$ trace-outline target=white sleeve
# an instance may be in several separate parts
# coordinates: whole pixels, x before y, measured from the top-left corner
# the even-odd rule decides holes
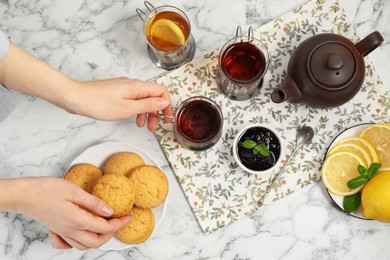
[[[9,41],[6,35],[0,30],[0,60],[4,57],[8,50],[9,46]]]

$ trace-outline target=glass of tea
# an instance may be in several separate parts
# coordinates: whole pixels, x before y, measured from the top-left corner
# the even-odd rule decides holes
[[[148,46],[148,54],[154,64],[163,69],[170,70],[179,67],[179,66],[192,60],[194,56],[196,48],[196,44],[194,38],[191,33],[191,25],[189,20],[185,13],[179,9],[173,6],[166,5],[155,7],[146,0],[144,3],[147,9],[147,13],[138,8],[136,10],[139,16],[144,22],[144,32]]]
[[[222,111],[216,103],[210,99],[202,96],[194,96],[184,101],[175,109],[175,113],[173,125],[173,132],[178,143],[184,148],[196,151],[200,151],[208,149],[218,142],[222,132],[223,122],[223,118]]]
[[[223,94],[232,99],[237,100],[245,100],[250,98],[257,93],[257,91],[261,86],[263,78],[268,69],[270,57],[266,46],[259,40],[255,38],[252,27],[249,28],[248,35],[243,35],[241,32],[241,27],[238,27],[236,33],[236,37],[228,41],[220,50],[218,62],[218,69],[216,79],[219,88]]]

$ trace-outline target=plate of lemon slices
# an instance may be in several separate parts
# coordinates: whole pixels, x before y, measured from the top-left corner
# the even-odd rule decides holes
[[[373,178],[379,173],[390,171],[390,124],[386,123],[375,124],[371,123],[367,123],[354,126],[342,132],[333,140],[326,153],[322,168],[321,178],[323,183],[332,199],[339,208],[353,216],[363,219],[379,219],[376,215],[381,209],[375,209],[371,210],[373,206],[381,204],[370,200],[372,196],[364,191],[371,177]],[[358,206],[352,212],[348,207],[346,199]],[[361,185],[352,187],[348,187],[348,183],[352,180],[356,180]],[[372,176],[367,177],[366,173],[371,171]],[[390,212],[388,212],[389,217],[390,222]],[[372,190],[371,187],[366,190]]]

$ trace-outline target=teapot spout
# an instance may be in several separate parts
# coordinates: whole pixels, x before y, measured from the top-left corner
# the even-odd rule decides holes
[[[271,96],[271,100],[276,103],[281,103],[285,101],[287,101],[291,103],[299,103],[303,102],[303,98],[301,93],[295,82],[291,78],[288,74],[279,87],[272,92]]]

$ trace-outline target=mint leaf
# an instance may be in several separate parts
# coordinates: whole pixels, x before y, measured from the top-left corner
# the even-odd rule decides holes
[[[378,163],[374,163],[372,164],[371,164],[368,170],[363,166],[361,165],[357,166],[359,167],[357,168],[360,175],[360,176],[357,177],[349,181],[348,182],[347,184],[348,188],[353,189],[361,186],[365,184],[368,180],[374,176],[381,166],[382,165]]]
[[[381,166],[381,164],[377,163],[373,163],[373,165],[372,163],[367,171],[368,180],[369,179],[371,179],[376,173],[380,168]]]
[[[255,141],[251,140],[245,140],[242,145],[243,145],[243,147],[247,149],[251,149],[255,147],[257,144]]]
[[[361,186],[365,184],[368,180],[368,178],[364,176],[359,176],[349,181],[348,182],[347,184],[348,188],[353,189]]]
[[[266,146],[262,144],[257,144],[254,149],[254,151],[257,150],[261,155],[265,156],[269,156],[270,154],[270,152]]]
[[[349,196],[345,196],[343,202],[343,207],[346,212],[350,213],[356,210],[360,206],[361,202],[361,193],[359,192],[357,193]]]
[[[271,154],[267,147],[263,144],[257,144],[255,141],[248,139],[249,140],[245,140],[242,144],[243,147],[247,149],[252,149],[253,154],[260,154],[264,156],[268,156]]]
[[[366,168],[362,165],[358,165],[358,168],[357,168],[360,175],[363,176],[368,177],[368,172]]]

